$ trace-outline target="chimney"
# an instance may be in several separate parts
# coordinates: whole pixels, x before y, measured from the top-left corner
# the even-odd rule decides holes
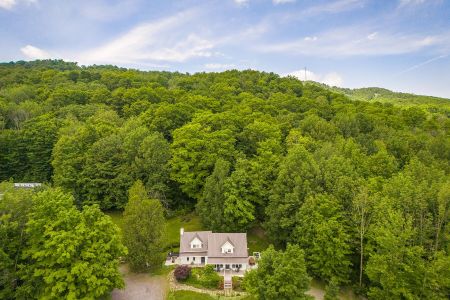
[[[184,228],[182,226],[180,229],[180,236],[183,236],[184,232]]]

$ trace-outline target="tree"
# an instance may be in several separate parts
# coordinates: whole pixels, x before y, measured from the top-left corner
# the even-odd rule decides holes
[[[230,163],[221,159],[218,159],[215,164],[214,171],[206,180],[204,188],[203,195],[199,200],[196,207],[197,212],[206,228],[215,231],[226,231],[226,225],[224,215],[225,189],[225,181],[228,175],[230,168]]]
[[[262,300],[273,300],[312,299],[312,297],[304,293],[309,289],[311,278],[307,275],[304,259],[304,254],[298,245],[288,245],[285,252],[277,251],[271,246],[263,252],[257,268],[246,273],[243,285],[247,291]]]
[[[168,162],[170,158],[170,151],[169,144],[160,133],[152,133],[145,137],[140,145],[139,145],[137,153],[133,163],[133,167],[136,173],[136,177],[143,181],[152,198],[158,199],[167,205],[167,197],[170,192],[168,183],[169,179],[169,171]]]
[[[318,190],[319,182],[319,169],[311,154],[301,145],[295,145],[289,151],[287,155],[280,164],[278,176],[273,186],[273,191],[268,205],[266,209],[266,218],[265,226],[271,238],[278,243],[283,244],[292,240],[292,234],[297,224],[296,218],[293,218],[297,213],[307,195]]]
[[[200,124],[196,123],[189,123],[175,130],[173,134],[172,155],[170,162],[171,168],[171,177],[180,184],[182,190],[189,196],[198,200],[201,196],[204,183],[206,179],[212,172],[217,159],[231,160],[234,155],[234,147],[235,139],[229,129],[214,131],[209,127],[204,127]]]
[[[298,221],[298,225],[295,229],[294,234],[294,239],[305,251],[307,265],[312,274],[324,280],[329,281],[334,278],[339,283],[344,283],[348,281],[351,264],[349,256],[350,252],[350,238],[343,214],[342,208],[337,199],[332,196],[324,194],[320,194],[313,196],[309,196],[296,215]]]
[[[149,270],[154,270],[161,266],[164,259],[164,254],[163,250],[166,245],[165,235],[166,231],[163,207],[158,200],[148,198],[147,193],[142,182],[138,180],[132,186],[129,191],[129,199],[124,211],[124,223],[123,227],[124,237],[124,243],[128,249],[128,260],[131,270],[139,272]]]
[[[86,154],[86,160],[81,175],[82,196],[85,203],[94,203],[99,204],[102,209],[123,208],[127,202],[126,192],[132,181],[131,169],[127,161],[127,156],[124,150],[121,138],[118,135],[114,134],[103,138],[94,143]]]
[[[334,278],[332,278],[326,287],[325,291],[324,300],[338,300],[339,288],[338,280],[337,280]]]
[[[87,299],[100,298],[107,295],[115,288],[123,288],[123,281],[118,269],[119,257],[126,255],[126,248],[122,245],[118,228],[109,217],[104,215],[97,206],[85,206],[81,212],[73,204],[73,197],[59,189],[48,189],[36,194],[32,200],[32,206],[26,228],[28,239],[23,255],[25,261],[21,266],[21,279],[23,283],[18,290],[18,298],[37,299]]]
[[[366,240],[366,235],[370,225],[372,217],[373,204],[373,200],[371,196],[367,187],[362,187],[360,191],[354,198],[352,202],[352,220],[355,225],[359,240],[359,252],[360,256],[359,267],[359,286],[362,287],[362,282],[364,263],[364,253]]]
[[[25,229],[28,218],[28,214],[31,208],[31,191],[14,190],[12,183],[0,183],[0,194],[4,194],[2,198],[0,195],[0,265],[1,272],[0,275],[0,299],[14,299],[16,290],[20,284],[19,275],[19,265],[23,263],[22,254],[25,248],[27,237],[25,233]]]
[[[389,207],[385,199],[380,205],[386,206],[371,233],[372,246],[376,250],[370,252],[369,259],[367,263],[366,270],[367,275],[371,282],[368,294],[372,299],[424,299],[422,291],[426,269],[425,263],[422,257],[424,253],[423,247],[413,245],[414,230],[411,218],[403,215],[398,211]]]

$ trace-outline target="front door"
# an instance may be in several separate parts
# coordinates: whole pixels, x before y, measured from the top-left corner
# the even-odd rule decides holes
[[[205,264],[205,257],[201,257],[201,264]]]
[[[226,264],[225,267],[226,270],[229,270],[230,269],[230,265],[228,264]]]

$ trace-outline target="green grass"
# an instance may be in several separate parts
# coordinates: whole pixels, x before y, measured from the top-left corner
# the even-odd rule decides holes
[[[206,294],[205,294],[189,291],[174,291],[176,292],[171,292],[168,297],[168,300],[213,300],[218,299]]]
[[[223,278],[215,272],[212,265],[207,266],[202,268],[192,268],[190,276],[182,283],[193,286],[198,288],[215,289],[219,288],[220,283]]]
[[[256,300],[254,297],[250,296],[238,296],[230,297],[218,296],[214,296],[214,297],[207,294],[194,292],[190,291],[175,291],[168,294],[168,300],[222,300]]]
[[[260,252],[265,250],[270,244],[270,243],[264,231],[260,226],[256,226],[249,230],[247,236],[247,240],[249,251],[249,255],[253,255],[253,252]]]
[[[104,213],[111,217],[112,221],[118,226],[122,229],[123,227],[123,212],[121,211],[115,210],[117,211],[105,211]]]
[[[200,221],[199,217],[191,213],[184,216],[179,216],[171,218],[167,220],[167,233],[168,243],[169,247],[175,251],[175,252],[179,250],[180,234],[180,228],[183,227],[185,231],[199,231],[204,230]]]

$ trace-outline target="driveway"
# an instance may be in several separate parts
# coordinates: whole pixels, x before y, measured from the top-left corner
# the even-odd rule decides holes
[[[148,274],[137,274],[129,272],[127,265],[123,265],[119,268],[124,277],[125,287],[123,290],[115,289],[112,293],[112,300],[164,300],[168,292],[168,284],[166,276],[167,275],[151,276]]]

